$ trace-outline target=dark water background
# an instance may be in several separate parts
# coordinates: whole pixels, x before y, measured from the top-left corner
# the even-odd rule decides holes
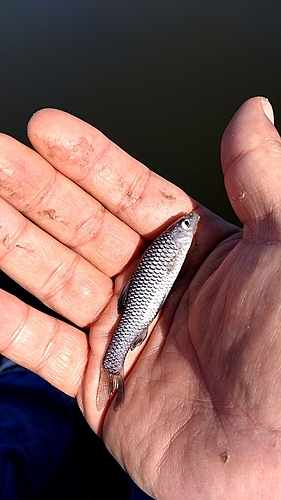
[[[236,221],[225,195],[219,160],[219,148],[222,133],[227,123],[241,103],[249,97],[259,94],[267,96],[274,105],[278,125],[281,109],[280,89],[281,85],[281,1],[238,0],[234,1],[198,0],[119,0],[7,0],[0,3],[0,130],[26,142],[25,125],[32,113],[41,107],[57,107],[74,114],[96,126],[128,152],[151,168],[178,185],[209,208],[232,221]]]
[[[149,167],[175,183],[212,210],[231,221],[236,220],[225,194],[220,166],[219,151],[221,136],[229,120],[243,101],[254,95],[266,95],[274,105],[277,127],[281,121],[281,2],[270,0],[163,0],[1,0],[0,5],[0,130],[26,143],[26,123],[34,111],[44,107],[56,107],[72,113],[96,126],[121,147]],[[13,292],[34,306],[47,311],[42,305],[1,273],[1,287]],[[99,458],[101,471],[107,468],[108,456],[105,463]],[[103,474],[96,467],[90,463],[94,474]],[[101,488],[106,499],[105,485],[101,483]]]

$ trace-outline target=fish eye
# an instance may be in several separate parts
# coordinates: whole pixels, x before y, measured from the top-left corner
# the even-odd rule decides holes
[[[190,225],[190,220],[188,219],[184,219],[181,223],[181,227],[184,229],[188,229]]]

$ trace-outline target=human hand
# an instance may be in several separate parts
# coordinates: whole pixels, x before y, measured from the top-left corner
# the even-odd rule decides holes
[[[79,329],[34,310],[1,290],[1,332],[0,349],[2,353],[37,373],[68,394],[76,397],[85,416],[93,429],[101,434],[111,452],[142,488],[157,499],[195,499],[280,498],[279,405],[280,310],[279,273],[279,184],[280,138],[274,127],[263,113],[260,98],[255,98],[245,103],[236,114],[225,133],[222,146],[222,161],[226,186],[231,203],[244,226],[243,233],[192,200],[178,188],[148,170],[123,152],[92,127],[69,115],[55,110],[43,110],[34,115],[29,125],[29,137],[38,154],[6,136],[0,137],[0,248],[1,268],[41,300],[78,326],[91,326],[89,339]],[[134,265],[129,263],[142,252],[146,241],[150,241],[180,213],[197,211],[201,217],[195,249],[188,256],[186,264],[145,345],[130,353],[126,361],[126,399],[120,411],[114,412],[111,406],[103,412],[97,412],[95,399],[101,361],[117,317],[118,296]],[[36,226],[23,217],[20,212],[35,222]]]

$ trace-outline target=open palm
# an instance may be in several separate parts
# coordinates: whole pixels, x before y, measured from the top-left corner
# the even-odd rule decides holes
[[[256,98],[244,103],[226,130],[222,144],[222,163],[228,196],[243,226],[243,231],[225,222],[191,199],[187,195],[128,156],[92,127],[71,116],[56,110],[43,110],[33,116],[28,129],[30,139],[37,153],[3,135],[0,139],[0,250],[1,268],[41,300],[78,326],[91,328],[89,338],[81,330],[31,308],[1,290],[1,330],[0,349],[2,353],[37,373],[68,394],[76,397],[85,416],[93,429],[101,434],[110,451],[143,489],[156,499],[277,499],[281,497],[281,452],[280,448],[281,400],[280,374],[281,320],[280,253],[281,145],[279,135],[262,110],[262,99]],[[179,214],[196,210],[201,218],[196,239],[180,275],[145,344],[129,354],[126,363],[126,396],[124,404],[118,412],[114,412],[111,405],[101,413],[96,410],[96,392],[101,361],[116,321],[118,296],[134,267],[133,259],[141,254],[146,245]]]

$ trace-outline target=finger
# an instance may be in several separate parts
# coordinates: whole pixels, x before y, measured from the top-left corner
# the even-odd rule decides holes
[[[73,249],[106,274],[112,276],[120,272],[140,247],[140,238],[138,234],[111,214],[98,202],[66,177],[62,175],[38,154],[10,137],[0,134],[0,196],[57,239]]]
[[[270,105],[265,98],[256,97],[245,102],[237,112],[224,133],[221,150],[222,158],[222,164],[227,192],[231,203],[238,217],[246,226],[246,236],[253,237],[274,239],[280,237],[281,179],[281,144],[280,137],[272,122],[273,118]]]
[[[179,215],[195,209],[201,216],[199,231],[200,235],[198,257],[198,263],[223,239],[236,229],[197,203],[177,187],[161,177],[150,171],[142,164],[128,155],[96,129],[88,124],[64,112],[53,109],[43,109],[34,115],[28,125],[28,133],[30,140],[37,151],[50,162],[53,166],[89,192],[100,202],[127,224],[150,241]]]
[[[97,130],[88,124],[64,112],[52,109],[46,109],[38,112],[33,116],[28,126],[28,136],[35,149],[56,168],[90,193],[101,203],[137,232],[146,236],[157,229],[165,222],[183,212],[190,212],[194,207],[194,202],[183,191],[164,179],[160,177],[132,158],[109,140]]]
[[[59,389],[75,398],[80,387],[87,361],[88,351],[88,344],[86,335],[79,330],[59,320],[45,314],[25,304],[18,299],[4,291],[0,290],[1,313],[0,318],[0,352],[14,361],[38,374]]]
[[[112,282],[109,278],[80,256],[63,245],[29,221],[0,197],[0,265],[2,270],[26,289],[50,307],[79,326],[85,326],[92,322],[100,313],[112,296]]]

